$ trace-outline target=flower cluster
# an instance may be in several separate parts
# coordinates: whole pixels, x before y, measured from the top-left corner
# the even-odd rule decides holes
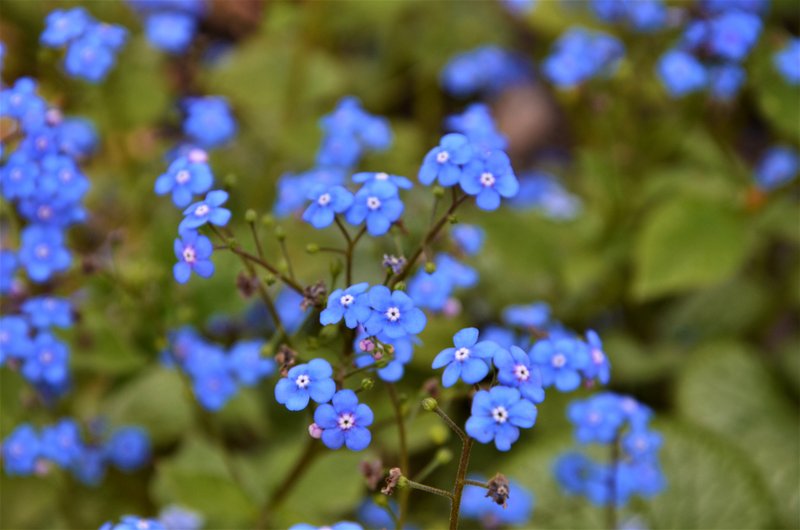
[[[498,93],[516,84],[530,80],[532,76],[532,67],[521,57],[496,46],[483,46],[473,50],[461,53],[453,57],[441,71],[441,83],[444,89],[451,94],[461,97],[481,93],[489,95]]]
[[[648,33],[665,28],[668,17],[667,8],[663,0],[639,0],[635,1],[599,0],[592,0],[590,6],[593,13],[600,19],[607,22],[620,23],[626,24],[637,32]]]
[[[658,459],[658,451],[662,443],[662,437],[648,427],[653,411],[630,397],[604,391],[586,400],[573,402],[569,407],[568,416],[575,427],[575,438],[582,444],[599,443],[611,447],[612,460],[607,463],[595,462],[581,453],[569,452],[559,457],[554,466],[555,477],[567,494],[586,496],[594,505],[609,505],[624,506],[633,495],[650,497],[662,491],[665,485]]]
[[[333,112],[321,118],[320,125],[324,134],[316,159],[318,167],[327,167],[351,168],[357,165],[366,150],[375,150],[379,151],[387,149],[392,144],[392,133],[387,120],[382,117],[369,114],[362,108],[359,100],[354,97],[346,97],[339,102]]]
[[[2,460],[7,475],[47,475],[53,466],[68,470],[80,481],[88,485],[98,485],[103,479],[107,466],[112,465],[123,472],[132,472],[144,466],[150,460],[150,442],[147,433],[139,427],[122,427],[105,436],[101,433],[92,433],[88,442],[82,440],[78,423],[71,419],[62,419],[58,423],[44,427],[39,432],[30,424],[20,424],[2,443]]]
[[[262,355],[264,344],[262,340],[242,340],[236,343],[228,350],[203,338],[193,328],[185,327],[172,333],[170,340],[170,349],[161,357],[168,366],[177,366],[190,377],[194,394],[199,403],[208,410],[217,411],[239,392],[239,385],[250,387],[277,371],[275,361]]]
[[[53,48],[67,47],[63,64],[66,71],[70,76],[81,78],[93,83],[101,82],[115,64],[117,54],[127,40],[128,34],[127,30],[121,26],[97,22],[84,8],[78,7],[67,10],[54,10],[47,16],[45,29],[40,36],[40,42],[45,46]]]
[[[138,14],[144,18],[145,34],[149,42],[156,48],[172,54],[182,54],[188,49],[196,33],[199,20],[204,16],[207,6],[204,0],[183,0],[179,1],[127,0],[127,2]]]
[[[624,47],[618,39],[600,31],[591,31],[581,27],[569,28],[554,44],[552,53],[543,62],[541,67],[543,75],[554,84],[559,87],[569,88],[580,84],[594,77],[610,74],[624,53]]]

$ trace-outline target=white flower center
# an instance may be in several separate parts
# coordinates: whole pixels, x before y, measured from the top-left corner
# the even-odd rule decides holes
[[[41,205],[37,210],[37,215],[39,219],[44,220],[50,219],[52,217],[53,211],[51,207],[46,205]]]
[[[497,423],[502,424],[506,422],[508,418],[508,413],[504,406],[498,406],[492,409],[492,417]]]
[[[514,367],[514,373],[517,379],[523,382],[528,380],[530,376],[530,371],[525,365],[519,364]]]
[[[567,360],[565,356],[560,353],[558,353],[552,357],[551,362],[552,366],[556,368],[560,368],[564,366],[565,365]]]
[[[601,350],[595,348],[591,350],[591,354],[593,362],[598,365],[603,363],[605,359],[605,356]]]
[[[0,343],[5,343],[9,341],[10,337],[8,332],[4,330],[0,331]]]
[[[194,215],[199,217],[204,216],[208,214],[210,210],[209,206],[205,204],[200,204],[202,205],[197,206],[194,212]]]
[[[637,437],[634,443],[634,445],[638,450],[642,452],[646,450],[648,445],[646,440],[642,437]]]
[[[355,424],[355,418],[353,414],[349,413],[344,413],[339,416],[338,421],[338,425],[340,429],[346,431],[352,428]]]
[[[302,374],[297,377],[295,382],[296,382],[297,387],[301,389],[305,389],[310,383],[311,381],[308,375],[304,374]]]
[[[48,140],[43,137],[39,137],[35,142],[36,147],[41,151],[45,150],[48,146]]]
[[[22,171],[18,168],[14,168],[10,173],[10,179],[14,181],[18,181],[22,179]]]
[[[35,247],[35,256],[41,259],[46,259],[50,254],[50,249],[48,245],[44,244],[40,244]]]
[[[596,425],[596,424],[600,423],[601,419],[601,415],[597,412],[593,411],[594,412],[589,413],[587,420],[590,424]]]
[[[480,184],[487,188],[491,187],[495,184],[496,180],[493,174],[489,172],[485,172],[480,175]]]
[[[400,318],[401,314],[399,308],[395,307],[390,307],[385,313],[385,317],[392,322],[397,322]]]
[[[380,172],[375,175],[375,179],[378,180],[388,180],[389,176],[388,174],[384,172]]]
[[[41,351],[39,358],[41,363],[44,364],[49,364],[51,363],[53,359],[53,355],[51,351],[47,350],[46,350],[42,352]]]
[[[71,181],[73,177],[73,173],[67,169],[63,169],[59,174],[59,176],[62,182],[67,183]]]
[[[631,398],[624,398],[622,401],[622,407],[624,411],[630,414],[636,411],[638,407],[636,401]]]
[[[355,299],[352,295],[348,294],[344,294],[340,299],[340,303],[343,307],[347,307],[351,305],[354,301]]]
[[[370,210],[376,210],[381,207],[381,202],[379,198],[372,196],[374,197],[368,197],[366,202],[367,206]]]
[[[318,205],[323,206],[325,206],[331,202],[331,197],[329,193],[325,193],[321,195],[320,195],[318,199],[317,200]]]
[[[175,181],[179,184],[184,184],[189,181],[191,176],[189,172],[186,170],[179,170],[175,177]]]
[[[436,161],[441,164],[446,163],[449,159],[450,157],[449,152],[445,151],[440,151],[436,156]]]
[[[198,149],[192,149],[188,154],[188,160],[192,163],[205,163],[208,159],[207,154],[204,150]]]
[[[185,262],[191,264],[196,261],[196,253],[194,248],[190,246],[186,246],[183,251],[183,258]]]
[[[456,350],[454,355],[455,359],[462,362],[466,360],[470,357],[470,351],[468,348],[462,347]]]

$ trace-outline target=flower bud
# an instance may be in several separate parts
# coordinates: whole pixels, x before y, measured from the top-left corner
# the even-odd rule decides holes
[[[231,173],[226,175],[223,182],[224,182],[224,186],[227,188],[232,188],[236,186],[237,182],[237,176]]]
[[[448,223],[453,224],[457,224],[458,222],[458,217],[452,214],[450,215],[449,215],[447,219]]]
[[[361,380],[361,385],[360,385],[363,390],[371,390],[374,386],[374,380],[370,378],[365,378]]]
[[[409,486],[408,481],[408,479],[404,476],[400,476],[397,481],[397,488],[402,489],[406,488]]]
[[[439,198],[443,197],[445,193],[445,189],[441,186],[437,185],[433,187],[432,192],[434,196]]]
[[[426,262],[425,265],[425,269],[426,273],[431,274],[435,272],[436,270],[436,264],[432,262]]]
[[[402,281],[395,283],[393,290],[405,291],[406,289],[406,283]]]
[[[255,223],[258,218],[258,215],[256,211],[252,209],[248,209],[245,213],[245,218],[246,222],[251,223]]]
[[[318,252],[319,250],[319,245],[318,245],[314,243],[310,243],[306,245],[306,252],[310,254],[314,254]]]
[[[275,235],[279,242],[280,241],[284,241],[286,238],[286,232],[284,228],[279,225],[275,227]]]
[[[437,400],[431,397],[429,397],[422,400],[421,404],[423,409],[430,412],[434,411],[438,406]]]
[[[308,430],[310,436],[315,439],[320,439],[322,435],[323,430],[315,423],[313,423],[309,425]]]
[[[262,277],[264,282],[267,284],[265,285],[271,286],[275,284],[277,280],[275,276],[271,273],[267,273]]]
[[[261,217],[261,224],[267,227],[270,227],[274,225],[274,217],[270,214],[265,214]]]
[[[431,427],[429,431],[430,438],[435,444],[440,445],[446,443],[449,438],[450,434],[450,430],[442,424],[436,424]]]
[[[437,463],[441,465],[445,465],[449,463],[453,458],[453,454],[451,450],[446,448],[440,448],[436,453],[434,458]]]
[[[365,338],[359,341],[359,349],[364,352],[373,352],[375,349],[375,344],[371,338]],[[373,355],[376,359],[378,358]]]

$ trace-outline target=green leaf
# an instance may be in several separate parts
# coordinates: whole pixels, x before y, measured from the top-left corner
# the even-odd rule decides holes
[[[746,456],[760,471],[771,492],[783,525],[794,528],[800,519],[800,491],[797,487],[800,482],[800,450],[797,444],[797,407],[781,392],[779,383],[758,360],[756,352],[750,351],[734,343],[717,343],[696,353],[678,381],[677,390],[678,411],[685,417],[721,435],[740,448]]]
[[[737,271],[746,255],[746,227],[742,219],[727,206],[695,198],[678,198],[661,205],[649,214],[636,242],[634,252],[635,275],[633,285],[634,295],[640,299],[648,299],[680,291],[710,286],[725,280]]]

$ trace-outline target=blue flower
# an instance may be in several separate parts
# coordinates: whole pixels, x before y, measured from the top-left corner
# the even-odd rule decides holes
[[[79,7],[67,10],[55,10],[48,14],[45,21],[46,27],[40,37],[40,42],[44,45],[50,47],[59,47],[67,44],[84,33],[93,22],[92,18],[84,8]]]
[[[589,357],[586,345],[576,339],[566,338],[559,338],[555,339],[542,339],[535,344],[530,352],[530,357],[540,368],[544,388],[555,385],[558,390],[565,392],[575,390],[580,385],[581,379],[579,371],[585,369],[589,362]]]
[[[91,486],[97,486],[105,477],[107,460],[103,447],[83,446],[80,451],[76,460],[72,462],[71,469],[74,477],[82,483]]]
[[[70,76],[84,79],[92,83],[97,83],[103,80],[116,61],[115,48],[109,45],[97,31],[89,31],[71,43],[68,48],[64,60],[64,68]]]
[[[444,273],[438,269],[432,273],[429,273],[422,268],[408,281],[408,294],[417,306],[435,311],[443,311],[454,289],[454,286],[450,278]]]
[[[0,365],[4,364],[7,358],[22,360],[31,353],[33,345],[29,337],[29,333],[30,329],[27,320],[19,316],[4,316],[0,318]]]
[[[45,383],[56,386],[66,382],[68,375],[67,368],[69,352],[66,345],[47,332],[40,332],[33,341],[31,354],[26,358],[21,372],[29,382],[36,383]]]
[[[512,345],[509,350],[498,348],[494,354],[493,361],[498,370],[497,376],[500,383],[505,386],[519,389],[523,398],[538,404],[544,400],[545,395],[542,385],[539,368],[533,364],[528,355],[520,348]]]
[[[193,511],[174,505],[170,505],[160,511],[159,520],[167,530],[199,530],[202,528],[204,521],[201,515]]]
[[[744,69],[735,64],[728,64],[710,68],[709,72],[709,89],[713,98],[724,102],[729,101],[737,95],[746,77]]]
[[[364,184],[372,182],[384,182],[394,186],[396,189],[410,189],[413,187],[413,183],[408,179],[404,177],[390,174],[383,172],[362,172],[352,175],[351,180],[356,183],[360,183]]]
[[[333,370],[330,364],[325,359],[313,359],[308,363],[295,366],[290,369],[286,377],[278,381],[275,390],[275,397],[278,403],[285,405],[288,410],[296,411],[304,409],[311,398],[318,403],[325,403],[330,401],[336,391],[336,385],[332,378]]]
[[[184,232],[188,229],[195,229],[207,223],[219,226],[225,226],[229,222],[231,215],[231,211],[220,206],[228,200],[228,193],[221,190],[215,190],[209,192],[204,200],[191,205],[183,212],[185,216],[179,226],[179,232]]]
[[[129,472],[140,468],[149,461],[151,453],[150,442],[147,432],[140,428],[136,427],[124,427],[116,431],[105,445],[105,449],[108,459],[118,468],[123,471]]]
[[[488,497],[484,488],[468,484],[464,488],[461,507],[461,515],[466,519],[479,520],[485,528],[498,528],[505,525],[514,526],[524,525],[531,520],[534,507],[534,495],[514,480],[509,480],[509,494],[506,505],[497,504],[494,500]],[[471,476],[470,479],[485,483],[485,477]]]
[[[303,295],[291,289],[286,288],[281,290],[276,299],[275,304],[280,318],[287,333],[293,333],[297,331],[303,323],[308,315],[312,310],[311,308],[303,309],[302,305],[303,299]]]
[[[167,530],[167,528],[160,522],[156,520],[143,518],[136,516],[126,515],[121,518],[121,522],[117,524],[114,524],[110,522],[105,523],[99,530]]]
[[[363,530],[362,526],[356,523],[348,521],[342,521],[329,526],[325,526],[319,527],[304,523],[295,524],[287,530]]]
[[[14,277],[19,267],[19,261],[16,252],[5,249],[0,249],[0,295],[9,293],[13,290],[15,281]]]
[[[553,472],[557,481],[565,492],[570,495],[579,495],[585,492],[588,478],[594,474],[594,468],[597,466],[588,457],[581,453],[573,452],[568,452],[559,456],[554,463],[553,468]]]
[[[386,149],[391,144],[392,136],[387,120],[377,116],[370,115],[362,109],[359,100],[353,97],[342,98],[332,113],[323,117],[321,121],[321,126],[325,134],[321,147],[317,155],[317,165],[324,166],[351,167],[355,165],[360,158],[364,148],[379,150]]]
[[[28,424],[19,425],[3,442],[2,447],[3,466],[7,475],[31,475],[35,470],[37,461],[40,456],[41,444],[39,437],[33,427]]]
[[[54,425],[43,428],[41,435],[41,441],[40,450],[42,456],[56,463],[62,467],[67,468],[74,462],[78,460],[82,449],[79,430],[77,423],[73,420],[69,419],[63,419]]]
[[[43,192],[56,194],[59,202],[73,203],[78,201],[83,197],[90,187],[88,179],[81,173],[75,162],[71,157],[59,155],[49,155],[42,158],[39,186]]]
[[[173,274],[176,281],[181,284],[186,283],[189,279],[192,271],[204,278],[209,278],[214,274],[215,268],[213,262],[209,259],[213,252],[213,246],[209,238],[203,236],[192,230],[188,230],[182,234],[180,238],[176,239],[174,243],[174,252],[178,261],[173,268]]]
[[[371,316],[365,323],[365,328],[370,335],[376,335],[382,332],[390,339],[395,339],[410,335],[415,335],[421,332],[425,327],[427,320],[424,313],[414,306],[412,299],[405,293],[401,291],[392,292],[385,286],[380,285],[372,287],[368,294],[370,305],[373,311]]]
[[[486,341],[478,342],[479,333],[477,328],[465,328],[455,334],[453,340],[455,347],[443,350],[436,356],[432,364],[433,369],[438,369],[446,366],[442,376],[443,386],[449,387],[455,384],[460,377],[467,384],[474,384],[479,382],[488,375],[491,361],[499,347],[496,343]]]
[[[420,168],[418,176],[420,182],[425,185],[430,185],[437,180],[441,186],[453,186],[459,182],[462,174],[462,166],[470,161],[475,154],[466,136],[461,134],[451,133],[442,137],[439,145],[427,153]]]
[[[192,377],[193,391],[199,403],[208,410],[216,411],[222,408],[237,392],[237,386],[231,373],[229,360],[222,349],[215,344],[197,341],[193,349],[189,351],[184,364],[186,370]]]
[[[656,432],[641,427],[633,429],[623,436],[621,440],[622,447],[626,454],[635,460],[645,460],[654,458],[663,443],[663,439],[661,435]]]
[[[322,442],[331,449],[338,449],[345,445],[349,450],[360,451],[366,448],[371,442],[371,432],[367,429],[372,423],[374,418],[372,410],[365,404],[360,404],[354,391],[345,389],[337,392],[332,399],[332,404],[321,404],[314,413],[314,421],[322,431]]]
[[[404,206],[398,195],[397,187],[387,182],[381,181],[373,181],[365,184],[355,195],[352,204],[346,214],[347,221],[354,225],[359,225],[366,220],[367,232],[374,237],[380,236],[388,232],[392,224],[399,219],[403,212]]]
[[[800,85],[800,38],[791,38],[783,48],[774,54],[773,61],[776,69],[790,85]]]
[[[33,281],[40,283],[48,280],[54,273],[66,270],[69,266],[71,261],[70,254],[64,246],[64,237],[62,232],[57,228],[38,225],[31,225],[23,229],[21,237],[22,241],[18,256],[20,261]]]
[[[478,441],[485,444],[493,440],[497,449],[503,451],[508,451],[513,443],[519,438],[519,428],[529,428],[533,426],[536,420],[537,410],[533,403],[521,398],[521,394],[517,389],[500,386],[495,386],[488,391],[481,390],[474,394],[471,411],[471,415],[465,426],[467,434]]]
[[[575,434],[578,441],[582,443],[596,442],[603,443],[611,443],[615,440],[626,419],[626,415],[621,407],[621,403],[617,395],[605,392],[583,401],[575,401],[570,404],[568,410],[568,417],[576,428]]]
[[[32,223],[48,227],[65,228],[75,223],[82,222],[86,219],[86,212],[78,202],[68,202],[63,200],[57,195],[49,195],[39,194],[24,200],[19,203],[19,213],[27,220]]]
[[[148,40],[157,48],[170,53],[179,54],[186,50],[194,37],[197,27],[195,17],[184,13],[167,11],[168,12],[153,13],[145,18],[145,30]]]
[[[97,132],[94,126],[89,120],[81,118],[66,118],[57,127],[58,145],[59,149],[65,154],[73,158],[78,159],[87,157],[94,152],[98,144],[98,137]]]
[[[523,58],[496,46],[484,46],[459,54],[452,58],[443,69],[440,77],[443,88],[451,94],[461,97],[480,92],[495,94],[515,84],[526,81],[532,77],[530,67]]]
[[[73,321],[72,310],[72,306],[69,300],[48,296],[45,296],[28,299],[21,307],[23,313],[28,316],[32,325],[37,328],[41,329],[53,326],[63,328],[68,328],[72,326]]]
[[[481,333],[484,339],[490,341],[497,343],[499,347],[507,349],[514,345],[523,346],[520,340],[512,330],[495,325],[490,325],[483,329]]]
[[[691,54],[681,50],[672,50],[662,55],[658,63],[657,71],[660,78],[670,95],[679,97],[699,90],[706,86],[708,77],[705,67]]]
[[[592,330],[587,330],[586,336],[589,347],[589,362],[583,370],[584,377],[589,380],[596,379],[602,384],[607,384],[610,378],[610,363],[604,351],[602,342],[598,334]]]
[[[308,222],[317,229],[321,229],[326,227],[333,223],[335,215],[347,211],[353,203],[353,195],[347,190],[340,186],[334,186],[316,185],[308,192],[307,199],[312,201],[304,212],[302,217],[304,221]]]
[[[165,173],[158,177],[155,184],[155,191],[159,196],[171,192],[173,203],[179,207],[185,207],[191,202],[192,196],[205,193],[210,189],[213,183],[213,174],[207,162],[207,154],[201,149],[192,149],[187,155],[179,157],[172,162]]]
[[[795,179],[800,171],[800,156],[796,150],[786,146],[776,146],[769,149],[761,159],[755,171],[755,180],[758,187],[769,192]]]
[[[499,207],[501,198],[511,198],[518,192],[519,184],[514,173],[507,155],[501,151],[492,151],[473,159],[464,167],[460,180],[460,184],[465,193],[476,196],[476,205],[483,210],[495,210]]]
[[[455,259],[448,254],[440,253],[435,258],[436,271],[443,275],[456,287],[468,288],[476,285],[478,280],[478,274],[475,269]]]
[[[37,185],[40,172],[39,164],[33,159],[23,152],[17,151],[11,155],[0,170],[0,184],[3,197],[8,200],[12,200],[18,198],[26,198],[35,194],[37,190]]]
[[[641,32],[650,32],[664,28],[667,22],[667,10],[663,0],[639,0],[634,2],[627,2],[624,4],[627,9],[627,18],[634,29]]]
[[[710,52],[723,59],[737,61],[744,59],[758,39],[762,26],[761,19],[755,15],[738,11],[731,11],[720,15],[709,22],[709,31],[707,44]]]
[[[498,131],[490,110],[488,106],[482,103],[476,103],[468,106],[464,112],[458,115],[448,116],[445,121],[447,129],[455,133],[464,134],[476,152],[483,152],[493,150],[505,150],[508,143],[506,138]]]
[[[625,52],[622,43],[614,37],[599,31],[591,31],[578,27],[568,29],[554,44],[552,54],[546,58],[541,67],[544,75],[552,82],[559,87],[572,87],[598,75],[610,72]]]
[[[228,359],[230,368],[233,373],[242,384],[246,386],[254,386],[261,379],[269,376],[275,371],[276,367],[275,361],[270,358],[263,357],[261,353],[263,345],[263,341],[257,340],[238,341],[229,352]]]
[[[183,130],[185,134],[202,146],[208,148],[219,146],[234,137],[237,131],[237,125],[225,98],[217,96],[210,96],[202,98],[188,98],[184,103],[186,118],[183,123]]]
[[[503,312],[503,321],[510,326],[516,326],[526,328],[537,328],[541,329],[546,327],[550,319],[550,308],[548,304],[544,302],[538,302],[526,305],[515,305],[506,307]]]
[[[316,168],[298,175],[288,174],[282,175],[278,181],[277,198],[273,210],[276,216],[285,217],[301,209],[305,205],[308,193],[317,185],[323,185],[327,187],[344,184],[345,174],[341,168]]]
[[[337,289],[329,295],[327,308],[320,313],[320,324],[325,325],[336,324],[344,318],[347,327],[353,329],[367,320],[371,314],[368,297],[364,294],[369,286],[367,283],[360,283],[344,289]]]
[[[482,228],[474,225],[464,224],[459,224],[451,229],[451,235],[459,247],[466,255],[473,256],[479,253],[483,246],[485,237],[485,233]]]
[[[7,117],[18,120],[21,124],[24,132],[28,132],[44,125],[47,105],[43,99],[36,94],[37,82],[29,77],[24,77],[17,80],[12,88],[6,88],[0,91],[0,116]]]

